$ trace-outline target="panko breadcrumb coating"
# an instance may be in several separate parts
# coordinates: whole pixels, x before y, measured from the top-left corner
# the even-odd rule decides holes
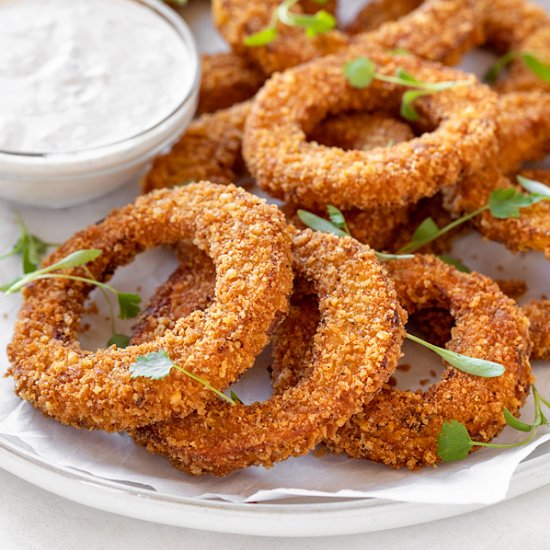
[[[241,152],[244,123],[251,107],[251,102],[245,102],[212,114],[206,114],[193,121],[179,140],[169,152],[156,158],[142,184],[144,192],[181,185],[193,181],[206,180],[222,184],[227,184],[237,180],[239,171],[243,169]]]
[[[395,22],[388,22],[375,29],[354,36],[335,30],[312,37],[306,36],[304,29],[279,23],[277,27],[278,35],[275,41],[266,46],[249,47],[244,44],[245,38],[269,26],[273,11],[279,6],[281,0],[264,0],[260,2],[248,2],[244,0],[213,0],[213,21],[233,50],[251,59],[269,75],[329,54],[342,52],[350,46],[367,51],[374,46],[390,49],[400,47],[423,58],[451,63],[458,61],[460,54],[483,41],[482,27],[483,23],[479,0],[428,0],[416,10]],[[292,11],[300,11],[300,6],[295,6]],[[318,5],[318,9],[327,7]]]
[[[367,88],[361,90],[350,86],[343,72],[343,65],[356,56],[330,56],[273,76],[257,95],[245,125],[243,155],[251,173],[262,188],[275,196],[308,208],[322,208],[329,203],[338,207],[367,209],[374,204],[386,207],[410,204],[424,197],[433,195],[444,186],[455,184],[458,178],[478,170],[496,157],[495,121],[496,117],[496,96],[487,87],[480,85],[473,76],[410,56],[393,56],[384,52],[372,53],[371,58],[383,74],[394,75],[400,67],[422,81],[463,81],[469,84],[418,99],[415,106],[427,125],[436,129],[415,139],[389,147],[377,148],[367,152],[326,147],[306,141],[306,135],[328,115],[355,110],[375,111],[380,109],[398,112],[404,88],[376,80]]]
[[[530,333],[533,346],[532,359],[550,360],[550,299],[533,301],[523,308],[530,322]]]
[[[114,346],[94,352],[82,350],[77,339],[81,313],[92,286],[65,279],[38,280],[24,290],[25,299],[8,352],[11,365],[9,372],[16,382],[16,393],[47,415],[63,423],[83,428],[117,431],[167,419],[173,414],[184,415],[203,407],[215,394],[177,371],[162,381],[130,377],[129,367],[141,356],[163,349],[177,365],[206,378],[215,386],[223,388],[232,383],[250,366],[268,341],[270,332],[287,310],[292,281],[290,241],[283,217],[275,207],[235,186],[223,186],[202,182],[175,190],[163,190],[138,198],[135,203],[115,211],[103,221],[78,233],[48,258],[48,266],[76,250],[99,248],[103,254],[87,266],[97,281],[106,281],[118,266],[128,264],[140,252],[164,244],[174,244],[188,238],[211,257],[216,268],[215,297],[207,311],[193,313],[153,340],[123,350]],[[88,272],[79,267],[68,274],[86,276]]]
[[[407,466],[412,469],[422,465],[433,465],[439,462],[437,451],[437,438],[444,421],[457,420],[465,425],[474,440],[489,441],[507,425],[502,414],[505,406],[516,415],[526,399],[532,379],[529,363],[530,342],[528,336],[528,321],[515,303],[503,295],[492,281],[478,274],[463,274],[432,256],[417,256],[413,259],[387,262],[388,271],[395,283],[400,301],[410,314],[423,309],[437,307],[449,309],[456,323],[447,347],[462,354],[498,362],[507,368],[501,377],[483,378],[469,375],[452,367],[447,368],[440,381],[425,391],[402,391],[387,385],[375,398],[324,443],[334,452],[345,453],[354,458],[365,458],[397,467]],[[314,303],[295,315],[293,309],[278,331],[275,341],[275,363],[273,367],[276,388],[281,392],[285,387],[279,376],[289,380],[308,369],[307,362],[311,356],[311,330],[315,330],[318,317]]]
[[[347,150],[351,149],[368,151],[377,147],[385,147],[413,139],[415,135],[410,125],[387,113],[381,112],[372,113],[359,111],[352,113],[346,113],[325,119],[309,133],[308,139],[328,147],[337,147]]]
[[[151,452],[168,457],[173,466],[196,475],[207,473],[222,475],[252,465],[270,466],[275,462],[310,452],[323,438],[328,437],[365,403],[369,402],[388,380],[397,363],[404,334],[404,316],[385,272],[369,248],[350,238],[341,238],[307,230],[293,237],[294,265],[297,275],[308,280],[319,300],[321,322],[311,342],[314,349],[311,363],[298,384],[262,403],[231,405],[221,401],[211,403],[206,412],[135,430],[131,435]]]
[[[255,94],[265,81],[265,74],[255,67],[244,57],[231,52],[224,53],[206,54],[202,56],[202,75],[197,114],[209,113],[230,107],[249,99]]]

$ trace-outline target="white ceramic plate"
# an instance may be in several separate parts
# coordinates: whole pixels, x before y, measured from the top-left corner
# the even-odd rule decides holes
[[[97,509],[133,518],[182,527],[238,534],[286,537],[331,536],[371,532],[417,524],[459,515],[482,508],[481,504],[455,505],[402,503],[376,499],[344,499],[340,501],[315,499],[296,499],[270,504],[236,504],[179,497],[105,480],[91,475],[64,468],[42,459],[25,449],[19,444],[0,437],[0,466],[31,483],[60,496]],[[520,465],[513,478],[507,500],[550,483],[550,470],[549,466],[550,442],[540,448],[527,460]]]

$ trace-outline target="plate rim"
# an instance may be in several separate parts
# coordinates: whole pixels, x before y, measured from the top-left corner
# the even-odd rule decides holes
[[[301,503],[234,503],[172,495],[137,486],[133,487],[61,465],[39,456],[0,435],[0,467],[33,485],[71,501],[103,511],[150,522],[187,528],[233,534],[280,537],[313,537],[346,535],[373,532],[419,524],[456,516],[490,506],[482,503],[451,505],[416,503],[386,500],[374,498],[340,499],[336,502]],[[549,452],[521,462],[513,476],[505,501],[550,483],[550,469],[546,467]]]

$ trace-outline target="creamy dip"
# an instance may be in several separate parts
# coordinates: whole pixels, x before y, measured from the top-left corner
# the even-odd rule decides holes
[[[161,122],[178,108],[192,87],[196,69],[191,62],[191,52],[173,27],[154,11],[132,0],[0,0],[0,150],[11,152],[42,153],[58,153],[85,150],[115,143],[137,135]]]

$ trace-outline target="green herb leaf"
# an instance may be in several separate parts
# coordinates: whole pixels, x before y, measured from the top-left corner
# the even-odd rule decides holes
[[[493,191],[490,196],[489,201],[489,208],[492,216],[499,219],[516,218],[520,216],[520,209],[526,207],[530,206],[541,200],[531,195],[527,195],[523,194],[514,188],[511,187],[507,188],[500,188]]]
[[[534,428],[534,426],[526,423],[520,420],[513,416],[509,409],[505,407],[504,410],[504,417],[507,424],[513,428],[520,431],[527,432],[531,432]]]
[[[312,213],[304,210],[298,210],[297,214],[300,220],[308,227],[314,230],[319,231],[325,233],[333,234],[342,237],[347,237],[348,235],[346,232],[337,227],[331,222]]]
[[[535,75],[546,83],[550,83],[550,66],[544,63],[534,55],[528,52],[522,52],[521,57],[523,62]]]
[[[152,352],[144,356],[138,357],[134,363],[130,366],[130,370],[132,378],[139,377],[145,377],[150,379],[159,380],[165,378],[170,372],[172,368],[178,370],[190,378],[198,382],[217,395],[222,399],[234,405],[235,401],[215,388],[207,381],[200,377],[173,363],[167,353],[163,350],[156,352]]]
[[[47,267],[31,272],[19,277],[8,283],[1,286],[0,291],[8,294],[12,294],[20,290],[25,286],[33,281],[38,279],[45,275],[55,271],[82,266],[96,259],[103,252],[100,250],[92,249],[76,251],[55,263]]]
[[[439,228],[435,222],[432,217],[428,217],[417,227],[413,234],[411,238],[411,244],[421,243],[425,241],[429,241],[436,237],[439,231]]]
[[[466,373],[477,376],[487,378],[497,377],[501,375],[505,372],[504,366],[498,363],[464,355],[433,345],[411,334],[406,333],[406,338],[423,346],[436,353],[452,366]]]
[[[258,47],[267,45],[275,41],[278,35],[276,27],[266,27],[258,32],[248,36],[244,40],[244,45],[250,47]]]
[[[82,249],[74,252],[48,267],[40,271],[46,273],[54,271],[69,269],[80,267],[93,261],[101,255],[103,251],[96,249]]]
[[[401,116],[407,120],[412,121],[416,121],[420,119],[420,116],[416,110],[413,105],[414,101],[420,97],[432,94],[433,92],[425,90],[409,90],[403,94],[402,99],[400,112]]]
[[[350,232],[343,214],[338,208],[333,205],[327,205],[327,212],[329,216],[331,223],[339,229],[343,231],[350,236]]]
[[[144,356],[137,357],[136,361],[130,366],[131,378],[143,377],[155,380],[160,380],[166,378],[175,366],[174,364],[166,352],[162,350],[158,352],[151,352]]]
[[[233,402],[243,404],[243,402],[232,389],[230,392],[231,399],[232,397]]]
[[[462,460],[467,457],[473,444],[466,427],[456,420],[443,423],[442,429],[438,437],[438,455],[441,460],[445,462],[449,462]]]
[[[107,348],[115,344],[119,349],[126,349],[129,345],[131,340],[130,336],[123,334],[113,333],[107,344]]]
[[[518,175],[517,179],[521,186],[529,192],[534,195],[550,199],[550,187],[546,185],[541,182]]]
[[[410,85],[415,86],[422,85],[425,83],[423,83],[414,77],[414,76],[403,69],[402,68],[398,68],[396,72],[397,77]]]
[[[324,10],[320,10],[310,17],[309,23],[305,25],[306,29],[306,35],[311,38],[324,33],[328,32],[336,27],[336,20],[331,14]]]
[[[513,61],[518,58],[518,53],[514,51],[509,51],[497,60],[488,70],[484,76],[484,81],[489,84],[494,84],[498,79],[502,71]]]
[[[446,255],[440,255],[439,258],[443,262],[453,266],[459,271],[465,273],[471,273],[471,269],[459,261],[459,260]]]
[[[344,68],[344,74],[350,85],[355,88],[362,89],[369,87],[373,80],[374,79],[376,67],[372,60],[365,57],[361,57],[345,63]]]
[[[406,56],[410,56],[413,54],[404,48],[400,47],[396,47],[396,48],[388,50],[387,53],[391,55],[397,55],[395,56],[401,55]]]
[[[119,292],[117,295],[119,307],[119,316],[121,320],[136,318],[140,311],[141,298],[139,295],[130,293],[123,293]]]

